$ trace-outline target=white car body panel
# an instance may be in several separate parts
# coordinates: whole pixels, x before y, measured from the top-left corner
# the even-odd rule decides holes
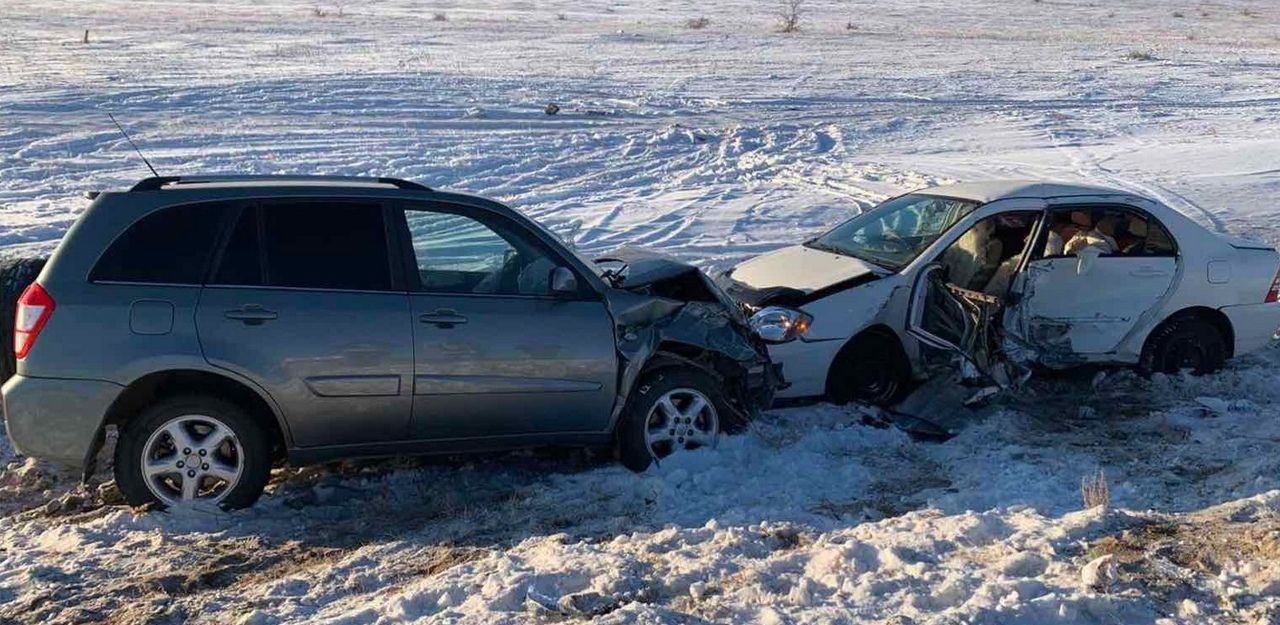
[[[1073,288],[1077,258],[1061,258],[1026,262],[1012,283],[1011,294],[1028,297],[1009,307],[1007,330],[1038,316],[1065,322],[1069,346],[1059,364],[1087,362],[1136,363],[1149,333],[1172,314],[1190,308],[1219,309],[1232,324],[1235,356],[1272,343],[1280,326],[1280,304],[1262,301],[1280,266],[1280,254],[1266,245],[1211,232],[1184,215],[1160,203],[1122,191],[1074,184],[1009,181],[954,185],[923,190],[927,194],[981,201],[983,205],[958,221],[910,263],[895,273],[840,255],[794,245],[747,261],[732,269],[732,280],[754,290],[787,287],[819,296],[796,307],[815,318],[805,338],[769,348],[790,386],[779,393],[779,398],[823,395],[830,366],[848,340],[871,326],[886,328],[899,337],[913,367],[918,372],[920,345],[907,331],[909,301],[916,276],[977,221],[1004,211],[1044,210],[1067,205],[1127,205],[1148,213],[1167,229],[1177,246],[1177,257],[1101,257],[1087,271],[1089,289]],[[1052,269],[1035,278],[1027,268],[1037,262]],[[878,277],[862,284],[858,278],[874,272]],[[839,288],[847,280],[857,286]]]

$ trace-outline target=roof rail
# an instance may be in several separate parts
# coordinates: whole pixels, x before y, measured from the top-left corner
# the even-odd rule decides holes
[[[407,190],[430,191],[429,187],[411,181],[389,177],[376,177],[303,175],[212,175],[210,176],[162,176],[145,178],[131,188],[130,192],[158,190],[171,185],[200,184],[265,181],[270,182],[319,182],[384,184]]]

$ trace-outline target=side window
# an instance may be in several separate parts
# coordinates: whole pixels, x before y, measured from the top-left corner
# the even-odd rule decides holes
[[[201,284],[226,208],[225,204],[193,204],[165,208],[147,215],[132,225],[111,244],[90,273],[90,281],[109,281],[195,285]]]
[[[1166,230],[1153,218],[1140,211],[1114,207],[1074,207],[1053,211],[1041,256],[1075,256],[1083,249],[1094,249],[1104,256],[1170,256],[1175,254],[1173,243]]]
[[[222,252],[218,267],[210,283],[222,285],[255,286],[263,284],[263,275],[262,252],[260,245],[260,231],[258,211],[257,207],[248,207],[242,211],[231,231]]]
[[[266,204],[259,207],[261,224],[260,229],[265,267],[265,284],[271,286],[326,289],[361,290],[390,290],[391,282],[389,250],[381,205],[376,203],[349,201],[295,201]]]
[[[448,212],[408,209],[405,216],[421,290],[442,293],[514,295],[550,295],[550,274],[558,263],[541,245],[519,230],[519,226],[497,219],[481,221],[471,217]]]
[[[1000,296],[1006,292],[1010,281],[1028,247],[1035,224],[1042,214],[1038,211],[1019,211],[995,214],[978,221],[945,249],[938,259],[947,270],[947,282],[964,289]]]
[[[1153,216],[1149,218],[1145,243],[1141,248],[1143,256],[1176,256],[1176,246],[1170,234]]]

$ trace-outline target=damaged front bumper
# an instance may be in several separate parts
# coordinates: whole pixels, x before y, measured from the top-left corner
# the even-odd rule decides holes
[[[616,326],[618,350],[621,362],[619,387],[621,391],[612,416],[615,423],[643,372],[669,364],[695,367],[713,377],[719,384],[729,408],[740,422],[749,420],[768,407],[782,382],[781,368],[770,360],[766,344],[752,331],[739,307],[703,273],[692,265],[646,251],[633,249],[619,251],[606,260],[624,263],[627,268],[625,274],[614,277],[616,288],[609,290],[607,301]]]

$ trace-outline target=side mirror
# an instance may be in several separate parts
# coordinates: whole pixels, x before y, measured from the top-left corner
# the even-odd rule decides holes
[[[558,266],[551,271],[550,278],[550,290],[553,295],[576,295],[579,291],[578,283],[575,275],[568,267]]]
[[[1077,274],[1082,276],[1089,273],[1097,259],[1101,256],[1102,252],[1098,248],[1092,247],[1087,247],[1077,251]]]

